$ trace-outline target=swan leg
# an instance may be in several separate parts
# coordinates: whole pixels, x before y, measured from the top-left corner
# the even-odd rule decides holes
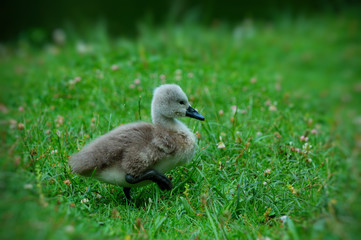
[[[144,181],[149,180],[154,182],[159,186],[161,190],[170,190],[174,187],[173,186],[171,182],[165,175],[160,173],[153,169],[152,169],[143,173],[143,174],[136,178],[128,174],[127,174],[125,178],[127,182],[131,184],[135,184]]]
[[[125,195],[127,200],[130,201],[131,200],[130,193],[130,188],[126,187],[125,188],[124,186],[123,191]]]

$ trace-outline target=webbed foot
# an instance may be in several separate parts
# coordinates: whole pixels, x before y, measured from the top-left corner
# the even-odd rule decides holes
[[[154,182],[159,186],[161,190],[170,190],[174,187],[173,186],[170,180],[164,175],[153,169],[149,170],[148,170],[138,177],[136,178],[128,174],[127,174],[125,178],[127,182],[131,184],[135,184],[144,181],[149,180]]]
[[[125,187],[124,186],[123,191],[125,195],[127,200],[130,201],[131,200],[130,193],[130,189],[132,188]]]

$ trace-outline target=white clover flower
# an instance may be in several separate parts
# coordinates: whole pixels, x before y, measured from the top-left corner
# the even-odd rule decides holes
[[[17,126],[17,121],[13,119],[11,119],[9,120],[10,128],[11,129],[15,129]]]
[[[282,223],[285,223],[288,219],[289,217],[286,215],[282,216],[281,215],[280,219]]]
[[[23,123],[18,123],[17,128],[17,129],[22,130],[26,127],[25,126]]]
[[[219,149],[223,149],[227,147],[225,145],[222,141],[218,143],[218,147]]]
[[[75,229],[73,225],[68,225],[66,226],[65,227],[65,232],[69,233],[73,233]]]
[[[5,113],[3,114],[7,114],[9,111],[7,107],[5,105],[1,104],[0,105],[0,112]]]
[[[73,83],[77,83],[81,81],[83,79],[79,76],[78,76],[76,77],[75,77],[73,81],[75,82]]]
[[[89,199],[85,198],[80,201],[82,204],[90,202],[89,201]]]
[[[137,85],[139,85],[141,82],[141,80],[137,78],[137,79],[134,80],[134,84]]]
[[[239,112],[242,114],[246,114],[247,112],[248,111],[244,109],[240,109]]]
[[[303,148],[303,152],[307,154],[307,153],[311,152],[312,145],[308,143],[306,143],[301,147]]]
[[[31,184],[25,184],[24,187],[24,189],[33,189],[33,185]]]
[[[269,105],[269,111],[277,111],[277,107],[275,105],[271,105],[270,107]]]
[[[55,43],[60,45],[64,45],[66,41],[66,33],[61,29],[55,29],[52,34],[53,39]]]
[[[112,70],[115,71],[119,69],[119,66],[115,64],[114,63],[111,67]]]
[[[80,54],[85,54],[91,52],[92,52],[93,49],[92,46],[89,45],[84,43],[85,42],[77,42],[76,47],[76,51]]]
[[[256,239],[258,240],[270,240],[272,239],[266,236],[261,236]]]

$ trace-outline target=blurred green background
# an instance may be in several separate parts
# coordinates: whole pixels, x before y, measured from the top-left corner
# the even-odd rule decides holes
[[[106,22],[108,32],[114,36],[124,35],[133,36],[137,34],[137,23],[142,22],[157,25],[167,23],[175,23],[185,21],[193,21],[206,26],[216,25],[220,22],[237,23],[245,19],[271,20],[284,15],[291,17],[318,15],[324,13],[338,14],[345,9],[359,11],[360,0],[306,0],[302,1],[276,0],[265,0],[245,1],[225,0],[221,1],[213,0],[159,0],[155,1],[141,0],[130,1],[126,0],[105,0],[101,1],[91,0],[79,0],[73,1],[69,0],[57,1],[36,0],[32,1],[22,0],[4,0],[0,9],[0,25],[1,29],[0,40],[7,41],[29,34],[35,42],[45,41],[50,38],[49,32],[57,28],[71,25],[76,31],[80,32],[90,27],[95,23],[101,21]]]

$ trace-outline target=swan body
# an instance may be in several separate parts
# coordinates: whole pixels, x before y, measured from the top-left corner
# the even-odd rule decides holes
[[[175,118],[188,116],[200,120],[204,120],[204,117],[191,107],[185,94],[179,86],[174,84],[165,84],[155,89],[151,107],[151,111],[153,124],[144,122],[139,122],[122,125],[116,128],[104,135],[99,137],[87,145],[79,152],[72,155],[69,160],[69,164],[75,173],[85,176],[92,176],[102,181],[112,184],[124,187],[126,189],[133,187],[143,186],[152,182],[156,182],[161,188],[167,189],[171,189],[171,183],[163,174],[178,166],[182,165],[188,162],[193,158],[196,147],[195,135],[180,121]]]

